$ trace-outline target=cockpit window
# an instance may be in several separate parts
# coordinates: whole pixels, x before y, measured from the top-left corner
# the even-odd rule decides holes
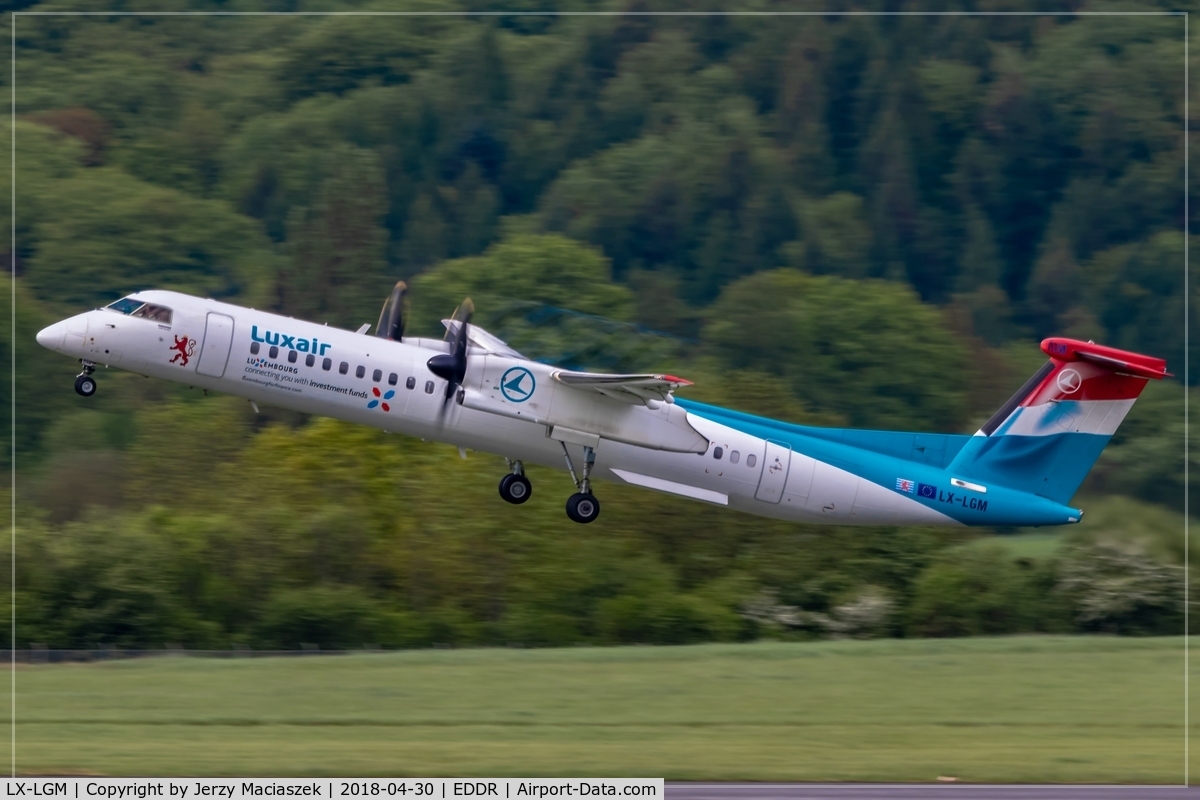
[[[110,304],[105,308],[129,315],[145,304],[141,301],[127,297]]]
[[[162,306],[146,303],[136,310],[132,312],[132,316],[144,318],[161,323],[170,324],[172,313],[171,309]]]

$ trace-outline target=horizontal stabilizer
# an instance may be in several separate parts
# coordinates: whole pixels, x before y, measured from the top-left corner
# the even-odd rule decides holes
[[[1153,357],[1120,350],[1093,343],[1061,338],[1048,338],[1042,342],[1041,347],[1051,358],[1061,362],[1086,361],[1106,367],[1121,374],[1151,379],[1161,379],[1165,377],[1173,377],[1172,373],[1167,372],[1165,360]]]

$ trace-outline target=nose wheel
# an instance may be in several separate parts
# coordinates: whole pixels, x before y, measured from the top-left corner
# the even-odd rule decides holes
[[[92,362],[83,361],[83,372],[76,377],[74,385],[75,391],[80,395],[84,397],[90,397],[95,394],[97,387],[96,381],[92,376],[95,370],[95,366]]]

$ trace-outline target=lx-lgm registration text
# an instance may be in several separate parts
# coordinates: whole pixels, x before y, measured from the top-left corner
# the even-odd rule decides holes
[[[6,786],[6,795],[11,796],[64,796],[68,794],[66,782],[43,782],[39,783],[9,782]]]

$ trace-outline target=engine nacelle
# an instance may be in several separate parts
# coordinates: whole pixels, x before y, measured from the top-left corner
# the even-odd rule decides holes
[[[460,400],[464,407],[548,426],[547,434],[557,439],[578,442],[581,436],[592,436],[656,450],[704,453],[710,443],[688,423],[686,412],[672,403],[632,403],[612,398],[598,392],[567,386],[552,378],[556,368],[548,365],[489,354],[472,360]]]

